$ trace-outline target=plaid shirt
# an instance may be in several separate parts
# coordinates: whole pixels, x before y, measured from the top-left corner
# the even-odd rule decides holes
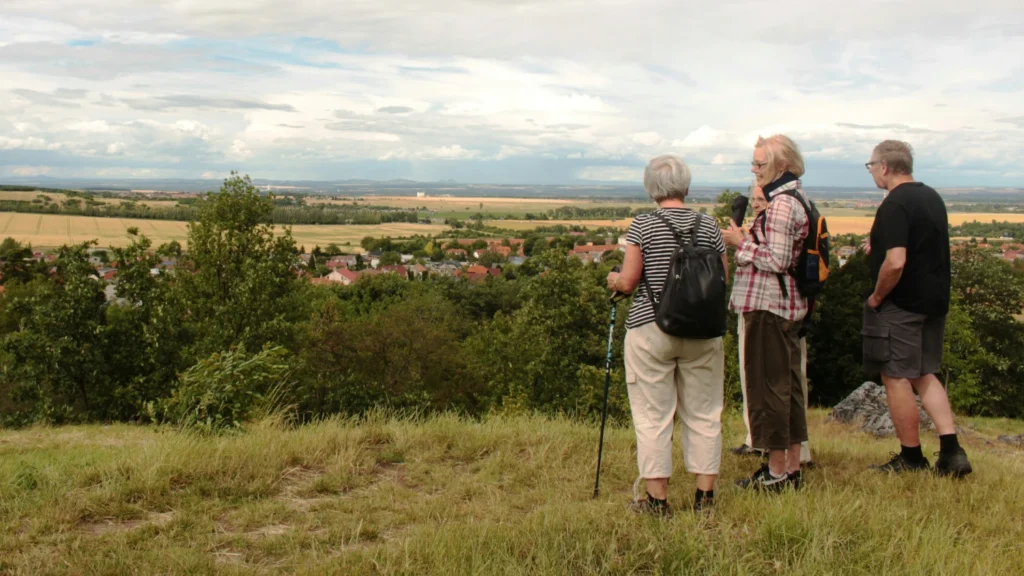
[[[772,199],[767,208],[752,224],[751,229],[757,243],[749,237],[742,242],[735,252],[736,269],[730,301],[730,308],[740,314],[753,311],[768,311],[790,321],[798,321],[804,318],[808,309],[808,301],[799,294],[795,279],[787,272],[796,262],[800,254],[803,241],[809,232],[808,217],[797,199],[780,193],[791,189],[804,196],[799,180],[784,185],[772,192]],[[787,297],[783,296],[777,273],[782,273],[782,279],[788,293]],[[760,219],[766,219],[764,233],[760,224]]]

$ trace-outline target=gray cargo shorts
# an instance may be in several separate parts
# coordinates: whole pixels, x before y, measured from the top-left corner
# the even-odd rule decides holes
[[[867,374],[880,374],[892,378],[916,379],[929,374],[937,374],[940,370],[942,360],[946,315],[928,316],[903,310],[887,300],[877,311],[864,305],[862,330],[863,364]]]

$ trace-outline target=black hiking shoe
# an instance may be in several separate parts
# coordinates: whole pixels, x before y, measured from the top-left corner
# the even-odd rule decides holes
[[[714,508],[714,497],[695,495],[693,510],[698,513],[710,513]]]
[[[930,469],[930,465],[927,459],[923,458],[921,462],[915,463],[905,459],[900,453],[889,453],[893,456],[890,461],[884,464],[871,466],[870,468],[879,472],[898,473],[926,470]]]
[[[750,478],[742,479],[736,481],[736,486],[742,489],[746,489],[764,492],[778,493],[791,485],[788,474],[784,474],[781,478],[775,478],[771,474],[768,464],[764,463]]]
[[[793,488],[796,491],[800,490],[802,483],[802,470],[797,470],[799,471],[787,473],[787,479],[789,483]]]
[[[629,510],[641,515],[647,515],[666,518],[671,516],[672,512],[670,507],[666,501],[659,501],[649,497],[647,500],[634,500],[629,506]]]
[[[751,447],[746,444],[742,444],[741,446],[735,448],[731,448],[730,451],[733,454],[740,456],[761,456],[765,453],[763,451],[755,449]]]
[[[961,478],[968,475],[972,472],[972,467],[963,448],[959,448],[954,452],[947,454],[940,452],[935,453],[938,457],[934,469],[937,475],[944,476],[951,476],[955,478]]]

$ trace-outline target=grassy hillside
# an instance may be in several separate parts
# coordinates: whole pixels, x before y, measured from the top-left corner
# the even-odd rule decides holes
[[[928,476],[884,477],[864,469],[885,459],[895,442],[874,440],[850,427],[824,423],[825,413],[814,411],[811,428],[818,469],[807,474],[806,492],[767,497],[737,492],[730,484],[756,467],[756,461],[726,455],[716,512],[705,519],[684,509],[693,491],[692,479],[683,475],[677,449],[677,475],[669,490],[677,515],[666,521],[635,516],[625,510],[635,473],[632,430],[616,426],[608,433],[601,499],[591,500],[597,426],[527,416],[473,423],[452,416],[419,420],[376,417],[362,424],[337,420],[290,430],[267,422],[244,434],[203,438],[157,427],[91,426],[0,432],[0,572],[12,574],[600,574],[1024,574],[1024,452],[985,440],[987,433],[1020,431],[1021,422],[971,421],[977,431],[964,438],[977,472],[962,482]],[[741,434],[735,415],[726,422],[726,445],[734,445]],[[938,448],[932,435],[925,440],[926,454]]]

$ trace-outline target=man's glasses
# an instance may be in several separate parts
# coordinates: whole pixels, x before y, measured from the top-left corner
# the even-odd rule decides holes
[[[880,163],[880,161],[873,161],[865,163],[865,167],[869,172],[871,169],[872,165]]]

